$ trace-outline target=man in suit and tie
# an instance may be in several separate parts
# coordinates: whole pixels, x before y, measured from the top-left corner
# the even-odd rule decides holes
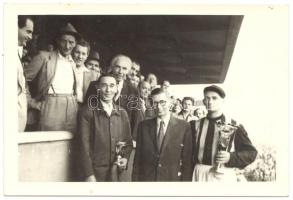
[[[75,64],[71,56],[72,51],[76,44],[76,41],[80,39],[80,35],[72,25],[69,22],[65,27],[61,28],[56,41],[57,43],[57,50],[52,52],[42,51],[33,58],[31,62],[25,70],[27,81],[33,81],[37,86],[36,92],[33,96],[40,105],[40,117],[38,126],[38,130],[43,131],[57,131],[61,130],[73,132],[73,134],[76,130],[77,104],[76,97],[76,75]]]
[[[137,133],[136,150],[134,161],[132,177],[133,181],[191,181],[192,173],[192,139],[190,125],[184,121],[176,118],[171,115],[169,110],[170,104],[170,97],[165,91],[160,88],[156,88],[151,93],[151,95],[156,116],[155,118],[143,121],[139,124]]]
[[[34,25],[32,18],[28,16],[23,16],[19,15],[18,18],[18,62],[17,71],[18,93],[18,131],[24,131],[27,121],[27,98],[26,81],[24,75],[24,71],[23,66],[21,61],[22,57],[23,47],[26,46],[27,42],[31,40],[33,31]]]

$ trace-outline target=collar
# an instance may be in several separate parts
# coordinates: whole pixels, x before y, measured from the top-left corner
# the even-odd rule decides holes
[[[222,120],[220,121],[225,122],[225,119],[224,114],[221,114],[220,116],[213,118],[212,118],[208,116],[206,117],[209,121],[213,121]]]
[[[70,62],[74,62],[71,55],[69,55],[65,57],[59,52],[61,51],[57,51],[58,59],[61,59],[66,60]]]
[[[84,63],[83,65],[79,66],[79,68],[76,64],[76,68],[77,72],[81,73],[88,72],[89,72],[89,69],[85,67]]]
[[[157,124],[159,127],[160,122],[163,121],[165,126],[166,127],[167,127],[171,117],[171,115],[169,112],[167,115],[162,118],[158,118],[157,116]]]
[[[187,116],[192,116],[191,112],[188,112],[186,115],[183,110],[179,112],[178,115]]]
[[[120,108],[115,104],[111,103],[113,104],[109,104],[105,102],[100,99],[99,101],[100,103],[99,109],[102,111],[106,112],[107,113],[106,109],[107,110],[108,109],[112,109],[111,111],[111,115],[112,114],[120,115],[120,111],[119,113]]]
[[[121,81],[117,84],[118,88],[122,89],[123,87],[124,80]]]
[[[21,58],[22,58],[23,52],[23,46],[18,46],[18,53],[20,57]]]

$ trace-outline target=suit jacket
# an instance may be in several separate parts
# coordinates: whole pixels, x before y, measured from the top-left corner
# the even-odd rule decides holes
[[[18,61],[17,70],[17,74],[18,92],[18,131],[23,132],[25,129],[27,121],[27,101],[25,79],[23,71],[23,67],[20,58],[20,54],[17,59]]]
[[[89,71],[85,71],[83,74],[83,90],[84,100],[87,101],[86,95],[90,84],[92,81],[96,81],[97,80],[97,76],[96,78],[95,73],[94,75],[90,69]]]
[[[136,135],[135,134],[134,130],[135,130],[138,123],[135,121],[139,120],[137,117],[139,111],[137,107],[138,96],[138,90],[134,87],[127,81],[124,81],[120,96],[116,102],[114,103],[120,106],[126,110],[130,121],[132,136]],[[83,102],[87,102],[89,97],[92,95],[97,95],[98,83],[98,81],[92,81],[89,86],[85,97],[85,101]],[[91,102],[96,105],[96,102]],[[97,100],[93,99],[91,100],[95,101]]]
[[[133,127],[134,127],[132,136],[134,141],[136,141],[137,135],[137,131],[139,123],[144,120],[154,118],[155,116],[154,110],[151,106],[150,104],[150,100],[148,99],[146,99],[145,106],[145,110],[144,112],[141,104],[143,103],[139,100],[138,103],[138,108],[136,113],[135,111],[135,123]]]
[[[155,118],[143,121],[138,126],[136,150],[133,167],[133,172],[132,177],[133,181],[192,181],[192,151],[191,132],[190,125],[184,121],[171,116],[165,135],[160,152],[157,148],[156,137],[157,139],[157,119]]]
[[[48,93],[49,88],[53,80],[56,71],[56,67],[58,55],[57,51],[50,52],[44,51],[40,51],[39,54],[34,57],[28,66],[24,70],[27,81],[34,81],[34,85],[36,85],[36,90],[34,94],[32,94],[32,98],[33,97],[37,100],[41,100],[44,96],[44,95]],[[74,62],[72,62],[72,66],[74,74],[75,75],[76,74],[75,69],[76,67]]]

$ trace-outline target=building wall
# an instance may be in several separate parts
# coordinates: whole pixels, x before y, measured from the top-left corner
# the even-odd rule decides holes
[[[68,132],[26,132],[19,134],[19,143],[18,147],[19,157],[18,166],[19,172],[18,176],[20,181],[40,181],[49,182],[68,181],[72,180],[72,172],[71,168],[72,164],[72,134]]]

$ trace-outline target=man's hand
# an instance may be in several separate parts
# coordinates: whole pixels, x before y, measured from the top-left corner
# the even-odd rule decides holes
[[[127,163],[127,159],[125,158],[122,158],[118,159],[117,165],[119,169],[124,169],[122,170],[126,169]]]
[[[230,158],[230,153],[225,151],[218,151],[216,155],[216,162],[219,163],[223,164],[229,162]]]
[[[92,176],[87,177],[85,181],[88,182],[97,182],[97,181],[94,175],[90,175]]]

